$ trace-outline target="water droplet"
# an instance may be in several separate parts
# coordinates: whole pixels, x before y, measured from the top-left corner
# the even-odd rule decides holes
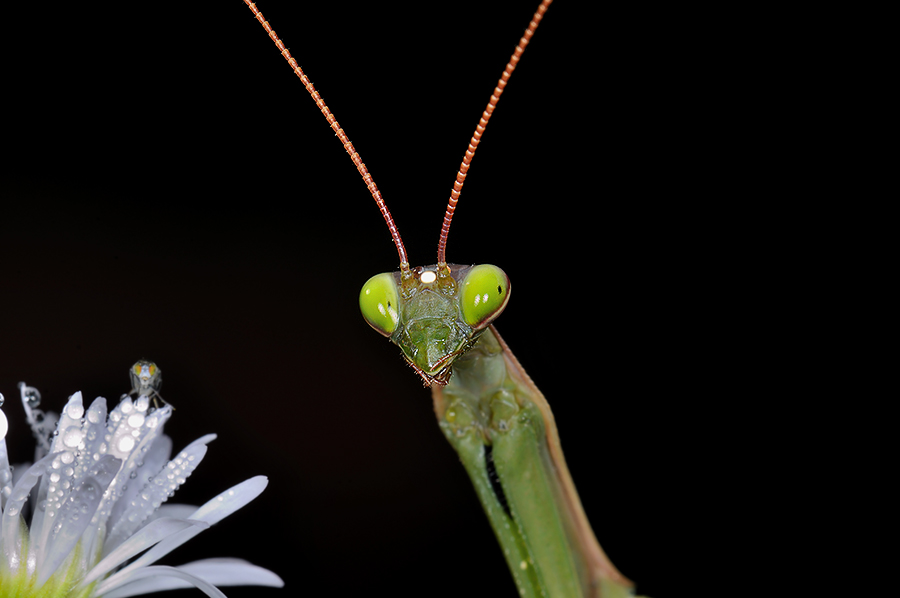
[[[119,439],[117,445],[117,449],[121,452],[130,452],[134,447],[135,443],[134,439],[128,436],[124,436]]]
[[[20,383],[20,388],[22,388],[22,395],[28,406],[33,409],[39,407],[41,403],[41,394],[36,388],[27,386],[23,383]]]
[[[145,418],[143,414],[139,413],[136,413],[128,417],[127,421],[129,425],[135,428],[139,428],[143,425]]]
[[[73,419],[77,420],[81,418],[84,414],[84,410],[83,405],[79,402],[70,402],[66,407],[65,411],[68,416]]]
[[[149,402],[149,398],[145,395],[141,395],[136,402],[136,407],[138,411],[145,412],[148,410]]]
[[[69,448],[77,448],[83,439],[83,432],[76,426],[71,426],[66,429],[63,435],[63,444]]]

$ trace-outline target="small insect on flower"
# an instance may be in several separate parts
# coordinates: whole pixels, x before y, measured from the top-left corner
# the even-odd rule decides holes
[[[105,398],[97,398],[86,409],[79,391],[71,396],[60,415],[40,411],[40,392],[20,382],[19,389],[27,421],[37,441],[34,465],[21,465],[13,477],[5,441],[9,423],[0,409],[0,598],[128,598],[170,589],[194,587],[213,598],[226,598],[217,586],[245,585],[283,587],[283,581],[273,573],[242,560],[230,558],[207,559],[176,567],[157,565],[156,561],[204,530],[254,500],[268,484],[265,476],[255,476],[229,489],[198,508],[166,503],[202,461],[215,434],[204,435],[172,457],[172,440],[162,432],[165,423],[172,415],[172,407],[151,408],[149,393],[140,393],[134,402],[127,393],[109,413]],[[158,389],[159,369],[149,362],[139,362],[131,370],[138,381],[147,363],[147,389]]]
[[[132,389],[128,396],[136,396],[134,397],[146,396],[154,400],[154,406],[157,406],[156,399],[167,405],[169,404],[161,397],[159,392],[162,382],[161,369],[153,362],[143,359],[136,362],[130,369],[130,374]]]

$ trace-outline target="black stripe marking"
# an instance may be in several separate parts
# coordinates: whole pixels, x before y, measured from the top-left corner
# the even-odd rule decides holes
[[[492,446],[488,444],[485,448],[487,474],[494,494],[507,516],[512,518],[511,512],[498,475],[494,463]]]

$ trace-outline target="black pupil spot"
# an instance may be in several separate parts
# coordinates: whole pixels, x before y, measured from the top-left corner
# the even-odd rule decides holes
[[[500,285],[498,285],[497,290],[498,294],[502,294],[502,289]]]

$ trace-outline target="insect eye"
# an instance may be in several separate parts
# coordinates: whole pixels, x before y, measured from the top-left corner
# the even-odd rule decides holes
[[[390,336],[397,327],[399,320],[399,296],[398,287],[392,274],[384,273],[372,277],[366,282],[361,291],[359,300],[362,314],[369,325],[384,336]]]
[[[492,322],[502,311],[505,307],[509,298],[510,283],[506,274],[498,267],[491,265],[479,265],[471,268],[463,279],[460,295],[460,305],[464,321],[477,330],[484,328]]]
[[[149,367],[149,372],[151,376],[155,375],[156,373],[156,368],[155,364],[151,364]]]
[[[141,366],[140,362],[137,362],[133,367],[133,371],[135,375],[140,375],[141,371]]]

